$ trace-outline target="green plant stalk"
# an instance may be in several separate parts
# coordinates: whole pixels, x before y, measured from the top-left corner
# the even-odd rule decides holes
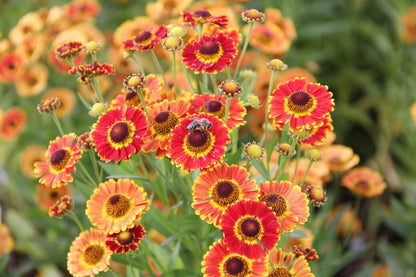
[[[301,152],[300,149],[299,149],[296,154],[296,159],[294,173],[292,177],[291,183],[293,184],[296,174],[298,168],[299,160]]]
[[[345,236],[343,239],[342,244],[342,248],[345,248],[351,236],[352,227],[353,224],[351,223],[347,228]],[[356,199],[353,212],[354,216],[354,219],[357,218],[359,208],[361,204],[363,196],[359,195]]]
[[[90,150],[88,151],[91,159],[92,164],[96,178],[98,183],[101,183],[101,177],[99,172],[97,163],[96,158],[93,152],[93,151]]]
[[[141,89],[137,89],[139,90],[135,90],[139,97],[141,101],[143,108],[144,111],[147,118],[149,122],[149,125],[153,124],[152,123],[152,121],[148,113],[146,106],[144,97]]]
[[[83,97],[79,92],[78,90],[77,92],[78,98],[79,98],[81,102],[87,110],[91,110],[91,106]]]
[[[142,64],[134,52],[131,56],[136,63],[139,67],[142,74],[145,75],[145,72]]]
[[[273,179],[274,180],[280,181],[284,173],[284,170],[286,166],[287,162],[290,158],[298,141],[297,137],[292,140],[291,148],[287,156],[284,156],[281,162],[281,164],[279,164],[279,167]],[[279,179],[276,179],[277,178]]]
[[[189,73],[184,63],[183,62],[182,58],[181,60],[182,72],[184,73],[188,87],[189,87],[192,93],[192,94],[196,94],[196,90],[195,89],[192,85],[190,78]]]
[[[166,79],[166,77],[163,70],[161,65],[153,49],[150,49],[150,52],[153,60],[156,66],[164,81],[166,88],[169,89],[169,85]]]
[[[66,214],[72,218],[77,225],[81,232],[85,231],[84,230],[84,228],[82,224],[76,215],[70,210],[69,210],[64,214]]]
[[[303,184],[310,169],[314,161],[311,158],[305,173],[300,183],[299,182],[299,187],[302,188]],[[297,175],[296,174],[296,171],[295,171],[293,176]],[[293,180],[292,178],[292,182],[293,184]]]
[[[275,70],[273,70],[271,76],[268,89],[268,92],[265,105],[266,105],[265,110],[265,122],[264,139],[264,143],[267,143],[268,129],[268,122],[269,104],[269,100],[273,86],[274,80],[276,76],[277,71]]]
[[[116,277],[122,277],[116,270],[109,265],[108,266],[108,267],[112,274]]]
[[[85,85],[82,83],[80,83],[90,98],[93,103],[94,103],[98,102],[94,99],[86,85]],[[86,101],[87,101],[84,97],[83,99]]]
[[[95,180],[92,178],[88,171],[82,163],[83,162],[79,161],[77,163],[83,172],[83,173],[88,181],[89,181],[88,183],[92,188],[96,188]]]
[[[173,75],[173,82],[174,94],[175,98],[177,97],[177,93],[176,78],[176,51],[172,51],[172,59],[173,63],[172,65],[173,69],[172,67]]]
[[[218,90],[217,85],[216,78],[214,73],[211,73],[210,76],[213,88],[213,92],[214,94],[218,94]]]
[[[93,78],[93,82],[91,84],[100,102],[105,103],[100,86],[98,80],[98,79],[95,75]]]
[[[231,99],[230,97],[227,97],[225,110],[224,121],[224,125],[228,126],[227,125],[228,118],[229,112],[229,111]]]
[[[240,56],[235,70],[233,79],[236,79],[241,63],[243,57],[247,49],[249,40],[251,35],[254,24],[253,22],[250,22],[248,26],[248,30],[247,35],[245,39],[244,45]]]
[[[60,123],[60,122],[56,115],[55,111],[52,111],[52,117],[58,129],[61,136],[63,136],[65,134],[62,126]]]

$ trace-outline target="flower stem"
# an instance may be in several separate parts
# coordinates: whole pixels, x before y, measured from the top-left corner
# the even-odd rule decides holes
[[[82,161],[78,161],[77,163],[83,172],[83,173],[88,181],[89,181],[89,185],[93,188],[97,187],[96,186],[95,181],[91,176],[88,171],[85,167],[81,162]]]
[[[182,72],[184,73],[188,87],[189,87],[192,93],[192,94],[196,94],[196,90],[195,89],[192,85],[188,70],[187,69],[184,63],[183,62],[182,58],[181,60]]]
[[[152,50],[154,49],[150,49],[150,52],[154,62],[156,66],[164,81],[166,88],[169,89],[169,85],[166,79],[164,72],[158,59],[154,51]]]
[[[300,183],[299,182],[299,187],[302,188],[303,184],[310,169],[314,161],[311,158],[305,173]],[[295,171],[294,175],[294,177],[296,173]]]
[[[87,86],[82,83],[81,84],[82,86],[90,98],[93,103],[96,103],[96,100],[95,100]],[[86,102],[85,98],[84,99]]]
[[[275,179],[278,178],[277,181],[281,182],[280,181],[284,173],[284,170],[288,161],[292,155],[295,147],[298,141],[298,139],[297,138],[293,138],[290,150],[287,156],[284,156],[274,177],[273,180],[277,180]]]
[[[82,233],[84,230],[84,228],[82,224],[76,215],[70,210],[69,210],[65,212],[67,213],[66,214],[72,218],[75,222],[79,228]]]
[[[101,183],[101,177],[99,172],[98,169],[96,158],[93,152],[93,151],[90,150],[89,152],[90,156],[94,171],[96,178],[98,183]]]
[[[136,62],[139,67],[142,74],[145,75],[145,72],[142,64],[134,52],[132,56],[131,54],[131,56],[135,62]]]
[[[277,71],[273,69],[269,84],[268,91],[268,92],[265,105],[266,105],[265,110],[265,129],[264,142],[267,143],[268,128],[267,125],[268,121],[269,105],[269,100],[273,86],[274,80],[276,76]]]
[[[152,121],[148,113],[146,106],[144,97],[141,89],[137,89],[139,90],[135,90],[139,97],[141,101],[143,108],[144,111],[149,122],[149,125],[152,124]]]
[[[65,135],[64,134],[64,131],[61,124],[60,123],[60,122],[56,115],[55,111],[52,111],[52,117],[59,131],[61,136]]]
[[[245,53],[248,46],[249,39],[251,35],[254,24],[253,22],[250,22],[248,26],[248,30],[247,35],[245,39],[244,45],[240,56],[234,73],[234,78],[232,79],[236,79],[241,63],[243,57]]]
[[[229,110],[231,99],[230,97],[227,97],[225,111],[224,119],[224,123],[227,127],[227,123],[229,112]]]
[[[176,51],[172,51],[172,55],[173,65],[172,63],[173,69],[172,68],[173,74],[173,85],[175,99],[177,97],[177,93],[176,78]]]
[[[91,84],[100,102],[105,103],[104,99],[102,95],[102,93],[98,80],[98,78],[94,76],[93,78],[93,82]]]

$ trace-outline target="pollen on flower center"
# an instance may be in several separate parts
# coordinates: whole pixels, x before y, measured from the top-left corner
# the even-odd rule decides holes
[[[130,208],[130,204],[129,200],[126,196],[118,194],[115,194],[110,197],[107,200],[105,205],[106,213],[110,216],[114,218],[118,218],[123,216],[128,212]]]
[[[137,43],[143,42],[147,40],[151,37],[152,33],[148,31],[144,30],[140,32],[139,33],[135,38],[134,41]]]
[[[245,218],[240,224],[240,229],[239,227],[241,233],[239,234],[243,235],[244,239],[248,239],[251,240],[256,239],[260,232],[260,225],[258,221],[256,219],[252,218]]]
[[[292,275],[287,269],[283,268],[276,268],[267,276],[270,277],[291,277]]]
[[[90,265],[94,265],[98,263],[102,258],[104,254],[104,251],[102,247],[98,245],[91,245],[87,247],[84,252],[83,257],[86,263]]]
[[[156,115],[154,120],[153,123],[153,127],[156,133],[159,134],[165,135],[169,134],[172,129],[179,123],[179,121],[175,114],[172,113],[168,111],[163,111]]]
[[[117,143],[124,141],[129,135],[129,128],[126,122],[118,122],[111,128],[110,135],[111,140]]]
[[[241,257],[235,256],[229,258],[225,261],[224,268],[225,272],[224,276],[246,276],[248,272],[248,266],[245,260],[244,261]]]
[[[51,156],[51,166],[56,170],[60,170],[64,168],[70,159],[70,154],[67,150],[63,149],[58,149],[60,150],[56,150]]]
[[[203,42],[200,47],[199,50],[200,53],[206,55],[213,55],[219,52],[220,48],[214,41],[205,41],[207,42]]]
[[[122,245],[127,245],[133,242],[134,238],[134,237],[130,231],[123,231],[117,235],[117,242],[121,244]]]
[[[238,200],[239,194],[238,186],[235,184],[229,181],[224,180],[217,183],[214,188],[213,191],[212,197],[213,199],[217,204],[221,206],[226,207],[231,204],[232,204]]]
[[[283,215],[286,212],[287,208],[287,204],[285,198],[279,194],[275,193],[270,193],[263,195],[260,199],[260,201],[264,202],[268,207],[272,208],[273,211],[278,217]]]

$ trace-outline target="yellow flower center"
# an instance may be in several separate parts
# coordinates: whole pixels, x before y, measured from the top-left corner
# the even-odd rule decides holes
[[[129,199],[125,196],[120,194],[114,194],[106,200],[105,207],[106,212],[108,216],[115,218],[119,218],[124,216],[130,209],[130,203]]]
[[[223,272],[223,276],[230,277],[243,277],[248,275],[249,273],[249,268],[248,264],[246,260],[239,256],[229,256],[224,263]]]
[[[255,144],[251,144],[246,147],[246,154],[251,158],[256,159],[261,158],[263,154],[263,150],[262,149],[259,145]]]
[[[100,262],[103,257],[104,253],[105,253],[103,247],[102,247],[98,245],[90,245],[84,250],[83,257],[85,262],[90,265],[94,265]]]
[[[270,193],[263,195],[260,199],[260,201],[264,202],[268,207],[272,208],[273,212],[279,217],[283,215],[284,215],[287,210],[287,203],[285,198],[279,194],[275,193]]]
[[[120,232],[117,236],[117,242],[121,245],[128,245],[132,243],[134,238],[133,234],[129,231],[122,231],[124,232]]]
[[[52,153],[50,161],[52,168],[57,171],[60,171],[64,169],[69,161],[71,157],[71,155],[69,151],[65,149],[59,149]]]

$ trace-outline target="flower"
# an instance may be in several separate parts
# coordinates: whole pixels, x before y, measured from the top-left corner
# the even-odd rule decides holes
[[[353,169],[343,176],[341,180],[341,185],[348,188],[348,189],[357,194],[368,198],[380,195],[385,189],[387,187],[385,181],[384,183],[383,178],[379,172],[371,170],[370,168],[364,167],[359,167]]]
[[[255,9],[250,9],[243,11],[241,15],[242,20],[249,23],[251,22],[254,23],[260,23],[264,22],[265,18],[265,14]]]
[[[143,151],[148,152],[153,151],[157,151],[157,156],[162,156],[167,153],[170,141],[170,137],[174,128],[178,125],[183,118],[185,118],[189,110],[190,104],[188,100],[184,98],[179,98],[176,100],[171,101],[165,100],[149,107],[148,112],[149,116],[152,121],[151,125],[144,139]]]
[[[341,172],[346,171],[352,168],[359,163],[360,159],[358,155],[354,153],[352,148],[342,145],[334,144],[336,145],[329,145],[325,147],[322,151],[323,160],[327,165],[331,172]]]
[[[193,2],[192,0],[159,0],[155,2],[147,2],[146,7],[146,13],[149,19],[150,18],[155,22],[159,22],[160,20],[164,20],[172,18],[175,18],[180,15],[182,10],[186,9],[189,5],[189,4]]]
[[[213,115],[203,114],[196,115],[192,115],[185,118],[172,131],[170,142],[169,154],[170,154],[172,163],[175,164],[188,172],[192,170],[206,168],[211,166],[218,162],[221,162],[225,154],[226,145],[230,142],[229,132],[223,123]]]
[[[93,125],[93,129],[91,133],[95,148],[101,160],[108,162],[112,161],[119,162],[121,159],[126,160],[130,159],[131,155],[139,152],[143,143],[143,135],[146,133],[148,125],[146,118],[141,110],[130,106],[124,109],[120,108],[114,109],[110,109],[99,117],[98,121]]]
[[[215,116],[219,119],[223,121],[225,120],[226,104],[227,100],[227,96],[216,95],[212,95],[207,93],[202,95],[195,95],[190,101],[192,106],[191,113],[205,113],[210,114]],[[230,101],[228,114],[227,119],[227,128],[231,131],[235,128],[244,124],[245,123],[244,118],[246,114],[246,110],[244,106],[242,101],[238,98],[233,98],[228,101]]]
[[[70,195],[70,192],[68,186],[54,187],[47,186],[43,184],[39,183],[37,186],[37,192],[35,196],[35,202],[37,203],[41,210],[46,211],[48,211],[50,207],[52,207],[62,196],[66,195]]]
[[[259,143],[255,142],[250,142],[252,143],[247,143],[244,147],[244,154],[250,159],[259,160],[264,158],[264,150],[262,146]]]
[[[115,70],[112,64],[105,64],[107,63],[100,64],[95,59],[93,64],[87,64],[75,66],[68,70],[68,73],[71,74],[75,75],[75,74],[79,76],[78,81],[83,84],[89,84],[92,82],[92,78],[95,77],[106,75],[111,75],[115,74]]]
[[[60,102],[60,106],[55,109],[54,111],[57,117],[59,118],[63,118],[71,113],[74,109],[76,105],[76,99],[75,94],[73,90],[62,87],[54,87],[46,92],[42,97],[42,99],[54,98],[58,98]]]
[[[114,253],[120,254],[121,253],[126,253],[130,251],[135,251],[138,249],[138,245],[146,234],[146,232],[141,225],[136,225],[133,227],[120,232],[107,235],[106,246]]]
[[[413,102],[413,103],[410,108],[410,114],[412,119],[415,124],[416,122],[416,102]]]
[[[24,110],[17,107],[12,107],[14,108],[9,109],[6,113],[0,116],[0,136],[2,140],[8,141],[12,140],[22,133],[26,124],[27,120],[27,116]]]
[[[314,206],[319,207],[324,204],[327,200],[326,193],[318,184],[318,186],[312,185],[310,185],[304,190],[307,196],[310,201]]]
[[[220,229],[224,234],[224,243],[230,250],[239,254],[247,256],[249,258],[258,259],[262,257],[266,254],[265,249],[269,250],[275,247],[276,244],[279,239],[279,224],[276,216],[271,209],[267,207],[265,203],[251,200],[241,200],[229,206],[225,211],[220,222]]]
[[[228,17],[224,15],[225,16],[212,16],[210,12],[205,9],[197,9],[192,13],[183,11],[182,14],[183,22],[190,24],[191,26],[195,26],[197,24],[203,24],[210,23],[218,25],[222,27],[226,27],[228,23]]]
[[[73,181],[72,172],[76,170],[75,164],[82,155],[82,151],[76,142],[76,135],[72,133],[59,137],[50,142],[48,149],[45,154],[47,158],[47,162],[34,162],[34,173],[36,178],[42,176],[39,182],[48,186],[55,187],[59,187]]]
[[[15,80],[22,74],[23,70],[23,61],[19,54],[13,53],[9,53],[0,58],[0,81],[3,82],[11,82]]]
[[[233,80],[227,80],[222,82],[221,82],[219,86],[218,85],[218,90],[224,95],[228,97],[236,97],[241,94],[243,90],[240,84],[237,82]]]
[[[192,188],[193,194],[193,200],[192,207],[196,210],[195,213],[199,215],[201,219],[205,220],[209,223],[214,223],[214,225],[218,227],[222,216],[226,208],[231,205],[242,199],[247,199],[256,200],[258,196],[258,188],[254,180],[249,180],[249,174],[244,167],[225,164],[215,166],[210,170],[202,172],[195,180]]]
[[[82,22],[93,19],[99,13],[101,8],[99,3],[93,0],[79,0],[77,1],[73,1],[65,6],[65,13],[66,11],[68,18],[72,21],[70,22],[77,23]]]
[[[259,200],[265,203],[267,207],[271,208],[276,215],[279,223],[279,231],[280,233],[293,231],[297,224],[302,224],[307,221],[309,214],[308,200],[305,194],[301,192],[300,187],[292,185],[289,181],[285,181],[279,182],[275,181],[260,182],[260,193]]]
[[[49,74],[48,68],[42,64],[38,63],[24,69],[21,76],[19,77],[19,81],[15,82],[15,86],[17,94],[22,97],[31,97],[39,94],[47,87]]]
[[[270,116],[273,120],[274,125],[282,129],[287,120],[290,122],[290,128],[294,130],[310,129],[318,125],[318,126],[323,125],[324,117],[333,110],[334,102],[332,98],[332,93],[328,91],[328,87],[315,83],[310,83],[305,87],[306,78],[296,78],[281,85],[273,92],[270,101]]]
[[[154,32],[153,33],[150,29],[148,30],[143,30],[138,33],[135,37],[134,39],[127,40],[123,42],[123,49],[128,52],[131,51],[146,51],[154,48],[156,44],[157,43],[158,43],[160,39],[165,38],[167,35],[167,29],[165,26],[161,26]]]
[[[80,53],[82,49],[82,43],[78,41],[68,41],[70,42],[65,42],[60,44],[55,50],[55,54],[57,58],[62,59],[72,59],[78,56]]]
[[[235,41],[230,37],[222,33],[218,33],[217,35],[211,35],[205,34],[200,38],[195,38],[185,45],[182,52],[183,60],[187,67],[193,70],[197,74],[202,72],[215,74],[230,66],[232,59],[237,55],[237,49]]]
[[[37,109],[39,113],[43,114],[50,113],[57,109],[61,104],[61,102],[58,97],[49,97],[41,101],[41,103],[37,105]]]
[[[291,41],[286,37],[281,28],[270,23],[266,22],[265,24],[255,24],[253,27],[249,42],[252,47],[267,54],[277,56],[281,56],[286,53],[289,49],[291,45]]]
[[[295,232],[299,232],[301,235],[303,232],[303,235],[297,236],[290,236],[288,240],[286,242],[283,248],[283,250],[292,250],[296,247],[311,248],[313,243],[314,237],[313,233],[303,225],[297,225],[294,230]]]
[[[401,32],[401,37],[404,42],[411,44],[415,44],[416,42],[416,19],[415,21],[416,15],[416,6],[411,6],[408,11],[400,17],[401,25],[402,25]]]
[[[0,223],[0,246],[1,244],[0,251],[0,259],[6,254],[11,252],[13,249],[14,244],[14,240],[10,233],[10,231],[8,227],[2,223]]]
[[[319,126],[317,125],[313,126],[312,128],[307,130],[307,138],[301,140],[298,142],[304,146],[312,147],[314,146],[318,146],[324,144],[330,134],[333,130],[332,119],[330,115],[328,114],[328,115],[323,117],[323,124]]]
[[[61,217],[68,211],[72,208],[72,199],[70,195],[64,195],[55,202],[49,209],[49,217]]]
[[[20,169],[23,174],[24,175],[29,178],[35,178],[34,171],[33,173],[34,167],[34,163],[39,161],[41,162],[45,162],[46,160],[45,153],[47,150],[47,148],[43,146],[34,144],[26,147],[20,154]]]
[[[214,242],[209,248],[208,252],[204,256],[202,263],[202,268],[201,272],[207,277],[238,276],[242,276],[263,277],[267,272],[267,256],[263,255],[255,258],[250,258],[246,256],[235,252],[231,250],[225,245],[223,239],[217,242]]]
[[[106,234],[102,230],[91,228],[90,230],[84,231],[79,234],[72,243],[67,256],[67,266],[69,273],[76,277],[87,276],[94,276],[100,272],[108,271],[108,265],[109,265],[112,252],[105,247]]]
[[[123,80],[123,87],[129,92],[133,92],[137,94],[137,91],[142,89],[145,86],[146,82],[146,77],[141,73],[134,73],[130,75],[125,77]]]
[[[132,180],[126,179],[120,179],[116,181],[111,179],[101,184],[96,188],[87,203],[86,215],[87,215],[93,225],[103,230],[109,234],[119,233],[133,227],[135,225],[135,221],[139,221],[141,219],[141,215],[149,208],[150,201],[145,199],[146,195],[143,188],[134,183]]]
[[[283,276],[302,277],[314,277],[314,273],[311,273],[310,267],[306,259],[302,256],[295,258],[295,254],[288,252],[284,252],[280,249],[273,249],[269,252],[271,261],[273,268],[269,268],[269,273],[267,277]]]

